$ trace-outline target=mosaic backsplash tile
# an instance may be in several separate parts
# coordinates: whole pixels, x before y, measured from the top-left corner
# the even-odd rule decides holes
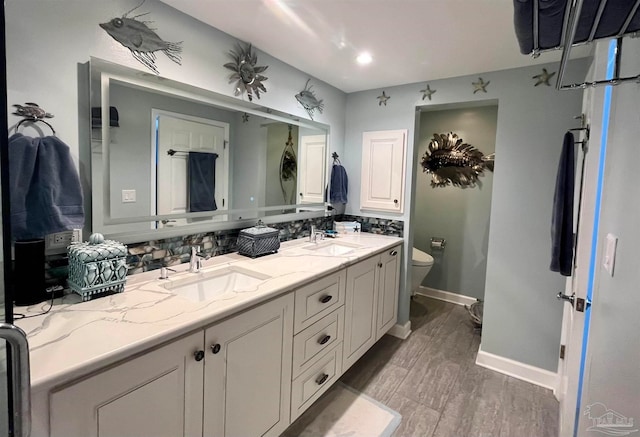
[[[334,221],[358,221],[361,225],[361,231],[372,233],[399,237],[403,238],[404,228],[404,222],[399,220],[386,219],[343,214],[335,217]]]

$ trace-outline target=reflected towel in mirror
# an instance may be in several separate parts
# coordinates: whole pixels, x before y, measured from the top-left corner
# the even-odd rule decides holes
[[[218,155],[214,153],[189,152],[188,165],[189,207],[189,212],[210,211],[218,210],[215,199],[215,166]]]

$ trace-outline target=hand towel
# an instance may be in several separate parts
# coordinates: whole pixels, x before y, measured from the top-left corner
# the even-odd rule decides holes
[[[31,138],[18,133],[9,137],[9,171],[12,239],[42,238],[48,234],[84,227],[83,195],[77,170],[70,153],[69,146],[54,136]]]
[[[564,276],[572,276],[572,271],[574,242],[573,225],[574,186],[575,180],[575,149],[574,136],[570,131],[565,134],[558,169],[554,197],[551,229],[552,249],[550,269]]]
[[[348,178],[345,170],[343,166],[335,163],[332,168],[329,192],[329,201],[333,204],[340,203],[347,204],[348,184]]]
[[[193,212],[204,211],[213,211],[217,210],[215,198],[215,165],[218,155],[214,153],[189,152],[188,163],[189,211]]]

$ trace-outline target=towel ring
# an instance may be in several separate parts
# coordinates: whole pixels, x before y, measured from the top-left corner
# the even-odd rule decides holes
[[[15,132],[17,133],[20,126],[24,123],[29,122],[34,123],[41,122],[47,125],[51,130],[54,136],[56,134],[55,130],[51,124],[44,120],[39,118],[24,118],[16,124],[15,128]]]

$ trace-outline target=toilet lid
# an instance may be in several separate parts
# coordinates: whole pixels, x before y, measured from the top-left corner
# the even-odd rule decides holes
[[[434,261],[432,256],[418,249],[414,248],[413,247],[412,265],[417,266],[428,266],[433,265]]]

